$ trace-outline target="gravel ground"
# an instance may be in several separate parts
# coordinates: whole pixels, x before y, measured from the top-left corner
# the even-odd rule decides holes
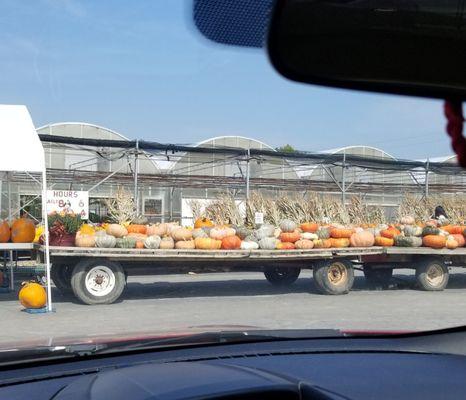
[[[24,340],[39,340],[46,344],[52,338],[59,338],[71,335],[77,337],[156,332],[199,327],[206,329],[219,329],[218,325],[242,325],[267,328],[328,328],[394,330],[408,330],[431,329],[466,324],[466,276],[463,269],[453,268],[448,288],[442,292],[426,292],[415,290],[413,271],[397,270],[390,289],[380,290],[369,288],[360,272],[356,272],[354,289],[346,296],[326,296],[317,294],[314,289],[310,271],[304,271],[296,283],[286,288],[275,288],[266,281],[261,273],[239,273],[168,275],[129,278],[127,289],[119,302],[111,305],[88,306],[77,303],[73,298],[65,298],[54,288],[53,293],[55,313],[33,315],[22,312],[15,293],[0,293],[0,314],[2,321],[0,343]]]

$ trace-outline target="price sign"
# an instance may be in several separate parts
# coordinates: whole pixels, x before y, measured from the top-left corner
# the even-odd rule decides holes
[[[260,225],[264,223],[264,213],[260,212],[256,212],[255,215],[255,224]]]

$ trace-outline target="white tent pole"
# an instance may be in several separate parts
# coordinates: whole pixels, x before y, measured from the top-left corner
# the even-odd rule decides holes
[[[48,217],[47,212],[47,190],[46,169],[45,165],[42,172],[42,213],[44,224],[45,246],[46,277],[47,283],[47,311],[50,312],[52,311],[51,280],[50,267],[49,237]]]

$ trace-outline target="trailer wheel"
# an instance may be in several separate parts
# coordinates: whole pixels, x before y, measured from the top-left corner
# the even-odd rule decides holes
[[[365,278],[370,285],[376,286],[380,286],[384,287],[388,285],[393,275],[393,268],[373,268],[370,266],[365,265],[363,268],[363,271]]]
[[[51,279],[58,290],[64,295],[69,295],[74,293],[71,286],[71,279],[72,267],[66,265],[60,264],[52,264],[50,272]]]
[[[420,263],[416,268],[416,280],[418,285],[420,289],[428,291],[440,291],[444,290],[448,283],[449,278],[449,274],[448,267],[440,260],[435,259],[431,259]]]
[[[298,278],[300,274],[301,270],[299,267],[293,267],[289,268],[285,267],[269,267],[263,272],[266,278],[272,285],[277,286],[287,286],[293,284]]]
[[[110,304],[116,301],[122,293],[125,287],[125,274],[123,269],[119,263],[105,259],[82,259],[74,268],[72,273],[71,284],[75,296],[84,303],[89,305],[102,304]]]
[[[354,272],[352,263],[346,260],[321,260],[314,265],[313,272],[314,282],[319,292],[323,294],[334,295],[347,294],[351,289],[354,282]]]

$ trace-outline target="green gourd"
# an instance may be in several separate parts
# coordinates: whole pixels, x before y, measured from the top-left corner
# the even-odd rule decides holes
[[[421,237],[409,236],[398,235],[394,237],[394,242],[395,246],[402,247],[421,247],[422,245],[422,239]]]
[[[329,239],[330,237],[330,229],[325,227],[320,227],[316,232],[317,235],[319,239]]]
[[[130,237],[126,237],[124,238],[117,238],[116,241],[116,247],[119,248],[126,248],[128,249],[135,248],[137,240],[134,238]]]
[[[292,232],[296,230],[297,228],[297,224],[293,221],[289,219],[285,219],[280,222],[279,226],[282,232]]]
[[[431,235],[437,235],[440,233],[440,229],[436,227],[430,226],[425,226],[422,231],[422,236]]]
[[[406,225],[403,229],[404,234],[407,236],[413,236],[418,237],[422,236],[423,230],[421,227],[414,225]]]
[[[259,240],[259,248],[261,249],[268,250],[272,250],[276,249],[276,247],[279,241],[274,237],[266,237]]]
[[[96,234],[95,237],[95,243],[96,247],[103,248],[115,248],[117,239],[113,236],[105,234]]]

